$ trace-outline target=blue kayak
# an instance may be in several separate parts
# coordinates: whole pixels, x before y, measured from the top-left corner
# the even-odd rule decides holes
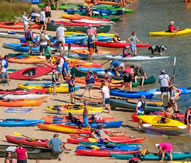
[[[1,119],[0,122],[0,126],[7,127],[20,127],[31,126],[35,126],[40,123],[44,123],[44,120],[33,120],[19,119],[9,118],[7,119]]]

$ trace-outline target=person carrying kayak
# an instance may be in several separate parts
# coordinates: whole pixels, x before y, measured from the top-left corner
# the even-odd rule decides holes
[[[88,121],[88,106],[86,101],[84,101],[84,105],[83,118],[83,123],[86,128],[91,128]]]
[[[187,126],[188,124],[188,133],[191,134],[191,106],[186,110],[185,115],[184,122]]]
[[[137,79],[141,79],[141,86],[145,85],[144,84],[145,79],[147,79],[147,76],[143,69],[140,65],[137,65],[135,69],[134,70],[134,79],[136,83],[137,81]]]
[[[116,74],[116,76],[120,76],[119,70],[121,70],[123,72],[125,68],[125,67],[124,63],[118,60],[113,60],[110,65],[110,69],[114,70],[114,71]]]
[[[168,32],[172,32],[176,33],[179,29],[178,25],[176,28],[174,25],[174,21],[171,21],[168,27]]]
[[[170,157],[170,161],[173,161],[172,152],[173,148],[172,144],[165,142],[163,142],[159,144],[155,144],[156,148],[160,149],[159,150],[159,154],[161,155],[161,159],[160,162],[163,162],[164,160],[165,155],[168,151]]]

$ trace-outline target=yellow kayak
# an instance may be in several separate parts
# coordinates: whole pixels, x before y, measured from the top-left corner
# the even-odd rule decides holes
[[[83,114],[84,109],[84,105],[76,105],[71,104],[67,105],[63,105],[49,106],[46,109],[47,111],[53,113],[58,114],[56,113],[62,114],[66,114],[70,113],[75,114]],[[103,107],[100,107],[88,106],[89,115],[96,114],[104,111]]]
[[[86,33],[80,32],[65,32],[65,35],[88,35]],[[115,35],[116,34],[104,33],[98,33],[97,35],[101,36],[105,36],[114,37]]]
[[[181,30],[175,33],[176,32],[168,32],[164,31],[156,32],[149,32],[149,36],[171,36],[182,35],[191,34],[191,28],[187,28],[182,30]]]
[[[163,117],[159,116],[149,115],[141,115],[137,117],[139,118],[138,119],[143,121],[146,124],[142,125],[145,127],[149,127],[153,126],[158,128],[167,129],[175,129],[177,130],[182,129],[186,129],[187,127],[188,126],[183,123],[179,121],[170,119],[170,118]]]

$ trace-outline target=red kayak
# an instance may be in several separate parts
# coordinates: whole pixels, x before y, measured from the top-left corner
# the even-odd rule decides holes
[[[18,144],[22,143],[24,145],[36,147],[39,147],[48,148],[48,144],[49,140],[47,139],[30,139],[29,137],[29,139],[21,137],[11,136],[7,135],[5,136],[7,141],[8,142]],[[65,144],[64,141],[63,144]]]
[[[107,157],[111,157],[110,153],[115,154],[132,154],[141,152],[139,150],[133,151],[117,151],[111,150],[113,151],[109,150],[111,151],[107,150],[102,150],[98,149],[94,150],[89,150],[79,149],[76,151],[76,155],[92,156]]]
[[[87,26],[91,25],[98,26],[101,24],[97,23],[79,23],[67,21],[53,21],[57,24],[60,24],[61,23],[65,25],[66,26]]]
[[[19,70],[15,72],[9,74],[9,78],[11,79],[22,80],[26,80],[36,78],[41,76],[47,74],[52,71],[52,68],[44,67],[30,67],[32,68],[27,68]]]
[[[9,89],[5,90],[0,89],[0,94],[9,94],[7,93],[16,94],[43,94],[47,93],[48,89],[45,88],[41,89],[33,89],[29,90],[27,89],[23,89],[17,88],[19,89],[7,90]]]
[[[130,46],[130,43],[126,43],[114,42],[108,42],[96,41],[96,45],[99,46],[106,47],[119,48],[123,48],[127,46]],[[137,43],[136,46],[139,47],[146,47],[144,48],[149,47],[153,44],[150,44],[146,43],[148,44]]]
[[[24,29],[24,24],[22,23],[6,22],[0,22],[0,28],[15,29]],[[40,27],[40,25],[36,24],[32,24],[32,29],[39,29]]]

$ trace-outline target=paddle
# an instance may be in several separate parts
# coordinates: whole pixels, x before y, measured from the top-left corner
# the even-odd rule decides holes
[[[22,134],[18,132],[14,132],[14,135],[17,136],[21,136],[31,139],[30,137],[23,135]]]
[[[174,77],[173,84],[175,84],[175,71],[176,61],[176,57],[174,57],[174,61],[173,70],[173,75]]]

